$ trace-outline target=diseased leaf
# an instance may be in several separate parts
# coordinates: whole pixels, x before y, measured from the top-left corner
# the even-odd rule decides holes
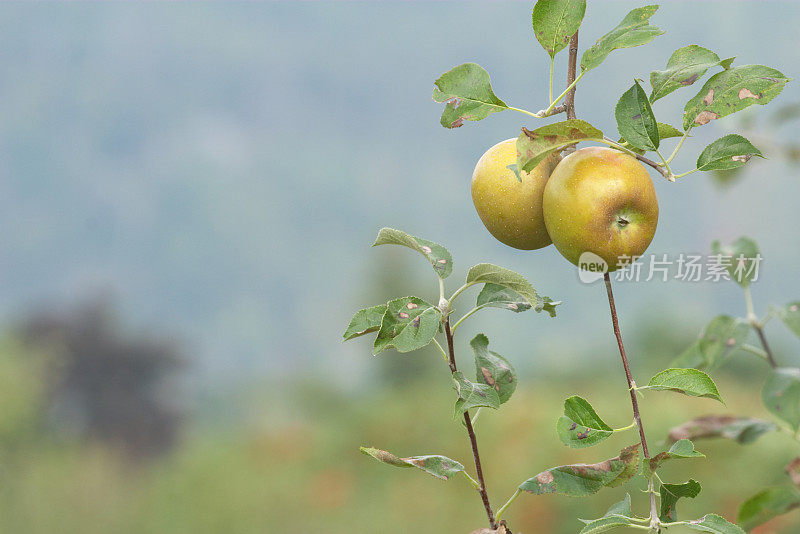
[[[762,105],[766,104],[776,97],[790,80],[780,72],[772,68],[760,65],[742,65],[715,74],[706,82],[697,95],[690,100],[684,108],[683,123],[684,131],[691,127],[704,125],[711,121],[742,110],[754,104]]]
[[[362,309],[356,312],[343,335],[343,342],[379,330],[383,316],[387,308],[386,303],[368,308]]]
[[[635,524],[632,517],[631,502],[630,494],[626,494],[625,499],[611,506],[604,516],[594,520],[581,520],[586,524],[579,534],[597,534],[620,527]]]
[[[800,337],[800,301],[794,301],[775,311],[776,316],[781,319],[786,326],[797,336]]]
[[[453,374],[454,388],[458,396],[455,406],[454,417],[455,417],[473,408],[480,407],[486,407],[496,409],[499,407],[500,403],[498,392],[489,385],[482,383],[475,383],[467,380],[460,370]]]
[[[745,532],[738,526],[715,514],[709,514],[696,520],[682,522],[678,523],[691,529],[704,532],[709,532],[713,534],[745,534]]]
[[[789,512],[800,507],[800,492],[790,487],[773,487],[761,491],[742,503],[739,509],[737,521],[743,529],[748,531],[778,516]]]
[[[565,400],[564,407],[564,415],[560,417],[557,423],[557,432],[562,443],[572,448],[583,448],[592,446],[610,437],[613,433],[613,429],[605,423],[595,411],[589,402],[578,396],[573,396]]]
[[[464,466],[458,462],[444,456],[436,455],[415,456],[404,458],[400,458],[389,452],[371,447],[360,447],[361,452],[389,465],[402,468],[415,467],[422,470],[431,475],[442,480],[446,480],[464,470]]]
[[[723,402],[713,381],[708,375],[696,369],[686,369],[675,368],[665,370],[655,375],[650,381],[647,388],[657,390],[666,390],[678,392],[690,396],[711,398]]]
[[[452,273],[453,265],[452,257],[448,250],[443,246],[437,243],[413,236],[399,230],[388,228],[382,228],[372,246],[389,244],[405,246],[420,253],[429,261],[437,275],[442,279],[446,278]]]
[[[403,297],[389,302],[383,316],[380,328],[373,347],[373,354],[377,355],[388,348],[393,347],[399,352],[409,352],[423,347],[429,344],[438,331],[442,315],[440,311],[425,301],[416,297]]]
[[[526,299],[531,305],[535,311],[539,312],[547,308],[548,305],[554,306],[558,303],[553,303],[545,297],[541,297],[527,280],[521,275],[508,269],[487,263],[482,263],[474,266],[468,271],[466,282],[471,285],[483,283],[494,284],[511,290]]]
[[[665,461],[673,459],[686,459],[705,458],[705,455],[695,450],[694,445],[689,439],[680,439],[673,444],[668,451],[662,452],[658,454],[649,460],[649,467],[651,471],[656,471]]]
[[[441,124],[447,128],[454,128],[462,126],[464,121],[479,121],[494,113],[508,109],[507,105],[494,94],[491,84],[489,73],[482,67],[475,63],[465,63],[448,71],[435,81],[435,87],[433,93],[433,99],[437,102],[446,104],[441,117]]]
[[[521,295],[512,289],[496,284],[486,283],[478,296],[476,303],[476,307],[491,307],[507,309],[517,313],[529,310],[532,305]]]
[[[731,353],[747,341],[750,334],[750,326],[745,322],[727,315],[719,315],[711,320],[701,333],[698,340],[673,361],[672,366],[677,367],[691,367],[703,370],[713,369],[721,365]]]
[[[694,498],[701,492],[701,485],[696,481],[691,479],[687,482],[682,484],[662,484],[660,488],[661,504],[659,518],[664,522],[673,522],[677,521],[677,516],[675,506],[680,498]]]
[[[727,245],[723,245],[718,241],[711,242],[712,253],[730,258],[730,263],[727,268],[731,278],[744,288],[748,287],[751,281],[757,280],[758,269],[761,259],[758,246],[754,240],[743,236],[732,243]]]
[[[684,133],[673,126],[665,123],[658,122],[657,125],[658,135],[660,140],[669,139],[667,138],[683,137]],[[618,142],[622,146],[638,154],[642,155],[647,151],[634,146],[621,137]]]
[[[650,97],[651,103],[680,88],[692,85],[711,68],[726,62],[728,68],[732,59],[722,60],[712,51],[697,45],[690,45],[676,50],[669,59],[665,70],[651,72],[650,79],[652,90]]]
[[[763,157],[760,151],[750,143],[747,139],[740,135],[736,134],[730,134],[716,140],[707,146],[700,154],[697,161],[697,169],[702,171],[719,170],[728,170],[743,166],[754,156]]]
[[[789,463],[785,468],[786,473],[790,478],[792,482],[796,487],[800,488],[800,457],[797,457]]]
[[[511,363],[498,353],[488,350],[489,339],[482,333],[475,336],[470,343],[475,359],[477,379],[479,383],[486,384],[497,392],[500,404],[507,402],[515,390],[517,385],[516,373]]]
[[[626,142],[641,150],[658,150],[660,140],[657,122],[654,115],[647,97],[639,82],[635,81],[633,86],[621,96],[615,108],[615,116],[619,133]]]
[[[573,496],[585,496],[595,493],[604,487],[611,487],[620,485],[632,477],[637,472],[639,453],[637,444],[622,450],[619,456],[596,464],[580,464],[560,466],[549,469],[522,483],[519,488],[524,491],[538,495],[555,493]]]
[[[584,16],[586,7],[586,0],[538,0],[533,8],[532,17],[533,29],[537,39],[548,54],[552,57],[567,46],[571,37],[578,29]]]
[[[581,59],[581,71],[587,71],[593,69],[600,65],[614,49],[633,47],[648,43],[665,32],[649,24],[649,19],[658,9],[658,5],[650,5],[634,9],[628,13],[616,27],[602,37],[591,47],[585,51]]]
[[[778,427],[773,422],[746,417],[710,415],[697,418],[672,429],[669,433],[669,439],[674,442],[685,439],[697,440],[697,439],[721,437],[735,441],[740,444],[750,444],[767,432],[777,431]]]
[[[769,411],[774,415],[789,425],[792,430],[796,432],[800,426],[800,369],[794,368],[777,368],[771,372],[762,390],[762,400]]]
[[[546,125],[531,131],[526,128],[522,129],[522,134],[518,137],[516,145],[517,151],[517,168],[529,173],[543,160],[550,154],[567,146],[580,141],[603,139],[602,132],[587,122],[577,119],[570,119],[560,122]]]

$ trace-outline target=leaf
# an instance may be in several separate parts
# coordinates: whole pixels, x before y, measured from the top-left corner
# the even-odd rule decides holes
[[[565,121],[549,124],[531,131],[523,127],[522,132],[516,141],[517,155],[517,168],[529,173],[543,160],[552,153],[576,142],[595,139],[604,139],[601,131],[585,121],[577,119],[570,119]]]
[[[552,57],[567,46],[571,37],[579,28],[585,13],[586,5],[586,0],[538,0],[533,8],[532,17],[533,29],[537,39],[548,54]]]
[[[800,428],[800,369],[794,368],[777,368],[771,372],[762,390],[762,400],[769,411],[783,421],[789,424],[791,429],[795,432]]]
[[[748,531],[778,516],[800,507],[800,492],[790,487],[772,487],[764,490],[754,495],[740,505],[737,521],[743,529]]]
[[[673,522],[677,520],[677,516],[675,506],[680,498],[694,498],[701,492],[701,485],[696,481],[691,478],[688,482],[681,484],[662,484],[660,488],[661,500],[661,505],[659,517],[663,522]]]
[[[435,87],[433,93],[433,99],[437,102],[446,104],[440,123],[447,128],[454,128],[462,126],[464,121],[479,121],[493,113],[507,110],[508,106],[494,94],[488,72],[482,67],[475,63],[465,63],[448,71],[435,81]]]
[[[683,127],[685,131],[691,127],[704,125],[711,121],[742,110],[754,104],[765,105],[779,94],[790,80],[780,72],[772,68],[760,65],[742,65],[715,74],[706,82],[697,95],[687,102],[683,116]]]
[[[604,487],[611,487],[625,482],[636,473],[639,455],[638,444],[623,449],[619,456],[596,464],[580,464],[560,466],[549,469],[527,480],[520,485],[519,489],[536,495],[556,493],[573,496],[585,496],[595,493]]]
[[[730,134],[716,140],[707,146],[700,154],[697,161],[697,169],[701,171],[720,170],[728,170],[743,166],[754,156],[763,157],[760,151],[750,143],[747,139],[740,135],[736,134]]]
[[[500,404],[507,402],[515,390],[517,385],[516,373],[511,363],[498,353],[488,350],[489,339],[482,333],[477,335],[469,342],[474,354],[476,367],[476,377],[479,383],[486,384],[497,392]]]
[[[650,97],[651,103],[682,87],[690,86],[707,72],[710,68],[732,60],[722,60],[712,51],[697,45],[690,45],[676,50],[670,57],[665,70],[651,72],[650,79],[652,90]]]
[[[495,409],[499,408],[500,402],[498,392],[490,386],[486,384],[472,382],[466,379],[461,371],[453,372],[454,389],[457,391],[458,399],[455,404],[454,417],[471,409],[477,407],[486,407]]]
[[[684,133],[669,124],[658,122],[657,125],[658,135],[660,140],[669,139],[667,138],[683,137]],[[638,154],[642,155],[647,151],[636,147],[629,143],[622,137],[618,140],[620,145]]]
[[[578,396],[572,396],[564,401],[564,415],[560,417],[557,423],[557,432],[562,443],[572,448],[583,448],[592,446],[605,440],[613,434],[613,429],[605,423],[595,411],[589,402]]]
[[[521,275],[508,269],[487,263],[482,263],[474,266],[470,269],[467,275],[466,282],[470,285],[484,283],[499,285],[515,292],[523,298],[533,307],[535,311],[539,312],[546,308],[547,304],[554,305],[553,303],[547,302],[540,296],[529,282]]]
[[[672,442],[684,439],[723,438],[733,440],[740,444],[746,444],[751,443],[767,432],[777,431],[778,427],[773,422],[747,417],[710,415],[697,418],[672,429],[669,433],[669,438]]]
[[[716,386],[711,378],[703,372],[695,369],[689,369],[672,368],[663,371],[655,375],[646,388],[656,390],[666,390],[678,392],[690,396],[712,398],[723,403]]]
[[[796,301],[790,303],[783,307],[775,311],[776,316],[781,319],[786,326],[796,335],[800,338],[800,301]]]
[[[678,523],[691,529],[704,532],[709,532],[715,534],[746,534],[739,526],[729,522],[720,516],[715,514],[709,514],[699,519]]]
[[[701,333],[697,341],[673,361],[674,367],[693,367],[699,369],[712,369],[722,364],[729,355],[747,341],[750,333],[750,326],[745,322],[727,315],[719,315],[711,320]]]
[[[789,463],[785,468],[786,473],[790,478],[792,482],[796,487],[800,488],[800,457],[797,457]]]
[[[448,250],[443,246],[437,243],[413,236],[399,230],[388,228],[382,228],[372,246],[389,244],[406,246],[420,253],[429,261],[437,275],[442,279],[446,278],[452,273],[453,265],[452,257]]]
[[[507,309],[517,313],[529,310],[532,306],[524,297],[515,291],[506,287],[496,284],[486,283],[477,298],[476,307],[480,308],[487,307],[491,307]]]
[[[649,19],[658,9],[658,5],[650,5],[634,9],[628,13],[620,23],[612,30],[597,40],[596,44],[585,51],[581,59],[581,71],[587,71],[593,69],[600,65],[614,49],[633,47],[648,43],[665,32],[654,26],[649,25]]]
[[[727,245],[722,245],[718,240],[711,243],[711,249],[714,254],[729,257],[731,260],[727,270],[733,280],[744,288],[748,287],[751,281],[756,280],[758,273],[758,269],[761,259],[758,246],[754,240],[743,236],[732,243]]]
[[[705,458],[705,455],[695,450],[694,445],[689,439],[680,439],[672,445],[669,450],[658,454],[649,460],[649,467],[651,471],[656,471],[665,461],[673,459],[686,459]]]
[[[373,347],[373,354],[376,355],[388,348],[393,347],[399,352],[409,352],[423,347],[429,344],[438,331],[442,315],[440,311],[425,301],[416,297],[404,297],[390,301],[387,305],[378,334]]]
[[[464,466],[458,462],[444,456],[436,455],[415,456],[406,458],[400,458],[389,452],[371,447],[360,447],[361,452],[389,465],[402,468],[413,467],[420,469],[433,476],[442,480],[449,480],[450,477],[464,471]]]
[[[578,534],[597,534],[620,527],[635,524],[632,518],[631,501],[630,494],[626,494],[625,499],[611,506],[603,517],[593,520],[580,520],[587,524]]]
[[[345,341],[379,330],[383,316],[386,310],[387,306],[384,304],[362,309],[356,312],[343,335],[343,341]]]
[[[615,116],[620,135],[630,144],[640,149],[649,150],[658,150],[660,140],[657,122],[645,93],[637,80],[633,86],[622,95],[615,108]]]

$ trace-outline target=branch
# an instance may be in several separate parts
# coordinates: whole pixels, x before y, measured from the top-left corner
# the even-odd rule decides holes
[[[604,141],[636,158],[643,163],[650,166],[659,172],[663,177],[672,182],[674,182],[675,176],[666,170],[663,166],[652,160],[644,156],[623,147],[616,142],[609,138],[604,136]]]
[[[576,80],[577,59],[578,45],[578,31],[576,31],[571,38],[569,48],[569,55],[567,81],[567,87],[571,86]],[[575,104],[575,99],[576,87],[572,87],[572,89],[567,93],[564,106],[568,119],[576,119]]]
[[[498,526],[495,520],[494,514],[489,500],[483,475],[481,462],[478,450],[477,440],[468,410],[463,413],[464,423],[467,429],[470,441],[475,464],[477,478],[479,485],[478,490],[480,494],[484,505],[491,529],[497,529]],[[446,318],[444,326],[449,355],[449,366],[452,374],[458,371],[457,369],[454,350],[453,335],[451,330],[449,318]]]

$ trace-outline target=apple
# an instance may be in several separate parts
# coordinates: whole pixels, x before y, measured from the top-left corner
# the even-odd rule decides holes
[[[557,250],[569,261],[577,265],[582,252],[591,252],[601,257],[612,272],[620,267],[620,263],[631,262],[630,257],[643,254],[653,239],[656,230],[659,210],[654,185],[646,169],[636,158],[618,150],[602,147],[589,147],[580,149],[563,158],[552,173],[546,184],[543,196],[543,212],[547,230]]]
[[[542,207],[542,197],[546,182],[552,171],[560,160],[560,156],[555,154],[545,159],[530,172],[520,172],[520,179],[509,166],[517,163],[516,138],[512,138],[494,145],[481,156],[474,170],[471,183],[471,192],[474,205],[484,225],[492,235],[502,243],[518,249],[529,250],[542,248],[552,243],[545,226]]]

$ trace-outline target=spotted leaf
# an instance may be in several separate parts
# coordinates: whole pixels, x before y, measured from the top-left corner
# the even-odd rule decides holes
[[[703,397],[714,399],[723,402],[720,396],[717,388],[712,379],[705,373],[696,369],[691,369],[672,368],[663,371],[657,374],[652,378],[647,386],[647,389],[674,391],[688,396]]]
[[[485,307],[491,307],[507,309],[517,313],[529,310],[532,305],[521,295],[512,289],[496,284],[486,283],[477,298],[476,306],[480,308]]]
[[[489,74],[484,68],[475,63],[465,63],[448,71],[435,81],[435,87],[433,93],[433,99],[437,102],[446,104],[445,108],[441,117],[441,124],[447,128],[454,128],[462,126],[464,121],[479,121],[493,113],[507,110],[508,106],[494,94]]]
[[[793,431],[797,431],[800,426],[800,369],[794,368],[776,368],[770,374],[762,390],[762,400],[769,411],[778,418],[787,423]]]
[[[429,262],[438,276],[443,279],[448,277],[452,273],[453,265],[452,257],[449,251],[443,246],[437,243],[413,236],[399,230],[388,228],[382,228],[372,246],[389,244],[405,246],[417,251],[425,257]]]
[[[782,515],[800,507],[800,492],[790,487],[773,487],[761,491],[742,503],[739,509],[737,521],[743,529],[748,531],[778,516]]]
[[[544,310],[549,312],[551,316],[555,316],[555,306],[561,302],[554,302],[547,297],[542,297],[522,275],[508,269],[487,263],[483,263],[473,266],[468,272],[466,281],[468,285],[481,284],[492,284],[509,289],[523,298],[538,312]]]
[[[533,8],[532,17],[532,24],[536,38],[548,54],[552,57],[567,46],[571,37],[579,28],[585,13],[586,5],[586,0],[538,0]]]
[[[747,341],[750,334],[750,326],[742,320],[726,315],[719,315],[711,320],[705,327],[696,341],[672,362],[672,366],[677,367],[691,367],[703,370],[712,369],[724,363],[729,355]]]
[[[721,170],[728,170],[743,166],[754,156],[763,157],[762,153],[745,138],[737,134],[730,134],[716,140],[710,144],[702,151],[697,160],[697,169],[702,171]]]
[[[796,301],[790,303],[783,307],[773,311],[777,317],[781,319],[786,326],[796,335],[800,338],[800,301]]]
[[[688,521],[682,521],[677,523],[693,530],[717,534],[745,534],[744,530],[735,524],[729,522],[719,515],[713,514],[708,514],[699,519]]]
[[[473,408],[480,407],[486,407],[496,409],[500,406],[500,399],[497,391],[492,387],[484,383],[477,383],[467,380],[461,371],[457,371],[453,376],[454,388],[457,394],[458,398],[455,404],[454,413],[455,417]]]
[[[359,310],[355,313],[343,335],[343,340],[346,341],[369,333],[379,331],[383,316],[387,308],[385,304]]]
[[[573,396],[566,399],[564,403],[564,415],[560,417],[557,423],[557,432],[562,443],[572,448],[583,448],[595,445],[605,440],[613,434],[613,429],[602,420],[588,401],[578,396]]]
[[[632,47],[647,44],[658,36],[664,33],[664,31],[649,24],[649,19],[658,9],[658,5],[650,5],[631,10],[617,26],[609,32],[598,39],[596,43],[584,52],[581,59],[581,71],[587,71],[593,69],[600,65],[611,52],[616,49]]]
[[[388,348],[393,347],[399,352],[409,352],[423,347],[429,344],[438,331],[442,315],[440,311],[425,301],[416,297],[403,297],[389,302],[383,316],[380,328],[373,347],[373,354],[377,355]]]
[[[780,72],[772,68],[760,65],[744,65],[724,70],[714,75],[707,81],[695,97],[685,104],[682,127],[686,130],[692,127],[705,125],[709,122],[742,110],[754,104],[762,105],[766,104],[776,97],[790,80]]]
[[[734,58],[722,60],[712,51],[697,45],[689,45],[676,50],[669,59],[665,70],[651,72],[650,79],[652,90],[649,98],[651,103],[680,88],[692,85],[711,68],[720,65],[727,70]]]
[[[605,514],[600,518],[593,520],[580,520],[586,524],[579,534],[597,534],[620,527],[638,524],[634,521],[631,506],[631,501],[630,494],[626,494],[625,499],[611,506]]]
[[[733,280],[743,287],[748,287],[751,282],[756,280],[758,275],[758,268],[762,258],[757,244],[754,240],[743,236],[729,244],[723,244],[719,241],[712,242],[711,247],[713,254],[729,257],[731,260],[727,270]]]
[[[577,119],[570,119],[565,121],[546,125],[534,130],[523,129],[516,142],[517,156],[517,168],[530,173],[541,161],[554,152],[572,144],[582,141],[604,139],[601,131],[585,121]]]
[[[659,517],[663,522],[674,522],[677,520],[676,505],[680,498],[695,498],[701,492],[701,485],[696,481],[691,479],[687,482],[682,484],[662,484],[660,488],[661,502]]]
[[[746,444],[751,443],[766,433],[778,430],[777,426],[772,422],[754,418],[730,416],[709,415],[694,419],[670,430],[669,439],[674,442],[691,439],[715,438],[719,437],[735,441],[740,444]]]
[[[477,381],[492,388],[497,392],[500,404],[507,402],[515,390],[517,385],[516,373],[510,362],[498,353],[488,350],[489,339],[483,334],[477,334],[470,343],[475,359]]]
[[[694,445],[689,439],[680,439],[672,445],[668,451],[661,452],[648,461],[650,471],[655,471],[666,461],[674,459],[684,459],[705,458],[705,455],[695,450]]]
[[[361,452],[389,465],[404,468],[415,467],[422,470],[431,475],[442,480],[446,480],[464,470],[464,466],[458,462],[444,456],[436,455],[415,456],[404,458],[400,458],[389,452],[371,447],[360,447]]]
[[[660,139],[658,125],[647,97],[639,82],[635,81],[633,86],[622,95],[615,108],[615,116],[619,132],[623,139],[632,146],[643,150],[655,150],[659,148]]]

